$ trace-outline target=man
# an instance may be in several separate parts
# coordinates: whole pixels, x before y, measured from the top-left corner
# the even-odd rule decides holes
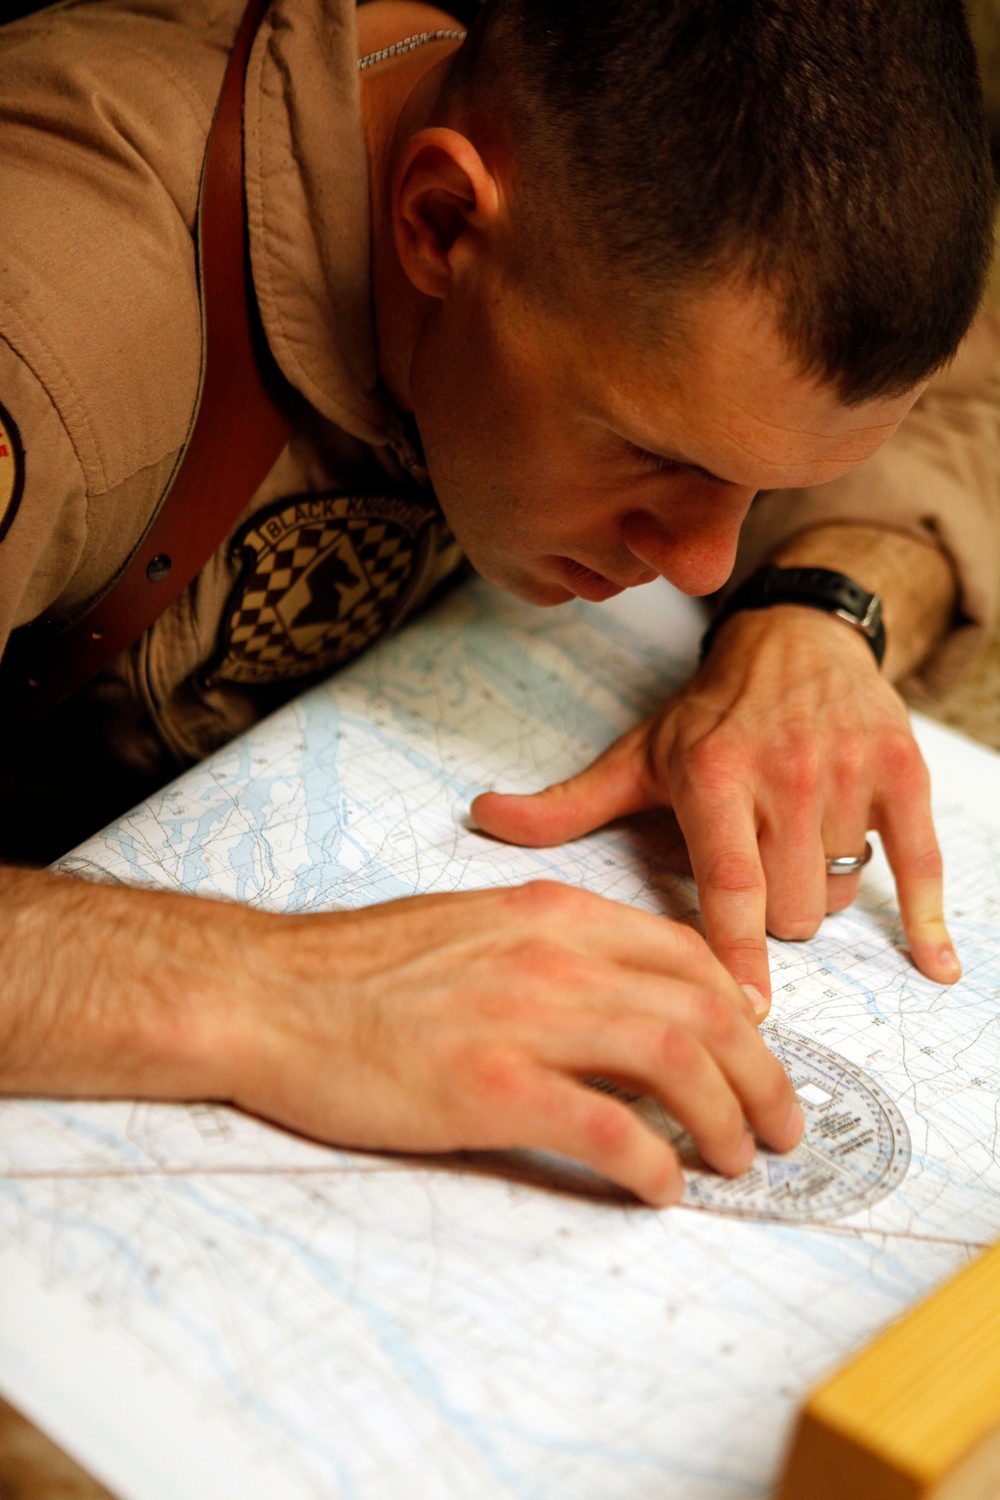
[[[882,596],[889,642],[883,675],[862,631],[816,608],[784,603],[726,618],[691,685],[578,779],[533,798],[482,797],[473,812],[485,830],[531,843],[570,838],[620,813],[668,803],[686,833],[709,943],[684,928],[557,885],[424,898],[323,917],[276,917],[180,896],[103,888],[13,867],[0,871],[0,1086],[9,1091],[230,1100],[322,1138],[374,1148],[545,1147],[578,1158],[656,1204],[681,1193],[677,1158],[617,1101],[582,1085],[600,1072],[656,1091],[721,1172],[748,1166],[755,1133],[780,1150],[799,1139],[802,1111],[753,1024],[769,1003],[765,932],[803,938],[855,895],[857,874],[827,874],[829,858],[858,863],[867,828],[878,827],[895,872],[910,951],[927,976],[950,982],[960,971],[942,920],[941,875],[923,767],[890,680],[941,668],[990,617],[996,542],[994,335],[980,328],[934,394],[923,385],[950,362],[975,312],[988,259],[990,188],[975,68],[958,0],[919,0],[902,19],[879,0],[745,4],[495,0],[463,45],[453,16],[411,0],[374,0],[355,15],[347,0],[276,0],[259,30],[247,70],[244,119],[250,258],[266,341],[299,400],[293,436],[231,539],[152,629],[62,718],[13,749],[6,813],[27,802],[29,830],[52,786],[28,797],[32,761],[87,768],[79,799],[99,772],[72,728],[84,711],[122,763],[161,777],[252,721],[291,682],[335,666],[447,576],[460,549],[485,576],[540,605],[609,595],[662,574],[695,595],[724,587],[744,528],[743,574],[762,561],[832,568]],[[238,16],[233,2],[92,0],[16,24],[2,36],[4,271],[0,389],[13,464],[0,557],[0,630],[72,614],[106,585],[140,538],[185,435],[198,385],[200,334],[192,234],[203,145]]]

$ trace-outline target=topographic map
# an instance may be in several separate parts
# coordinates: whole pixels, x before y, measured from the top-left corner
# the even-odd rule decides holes
[[[658,1213],[610,1196],[596,1179],[543,1158],[407,1159],[328,1150],[222,1107],[14,1101],[0,1111],[0,1386],[127,1500],[344,1498],[352,1500],[744,1500],[770,1493],[797,1404],[811,1383],[1000,1234],[997,1124],[1000,1089],[1000,759],[932,725],[920,724],[948,866],[949,919],[966,967],[963,982],[947,991],[917,976],[902,950],[890,877],[877,850],[856,904],[806,945],[772,945],[776,1000],[766,1035],[790,1070],[808,1115],[804,1144],[786,1159],[760,1152],[752,1173],[732,1184],[706,1173],[679,1138],[689,1169],[685,1205]],[[559,850],[525,851],[494,844],[468,827],[468,801],[486,785],[532,790],[581,766],[664,695],[690,664],[691,622],[667,602],[533,611],[475,582],[335,679],[297,700],[80,849],[65,862],[75,874],[222,895],[281,911],[345,908],[405,894],[553,876],[655,911],[692,916],[695,897],[655,824],[616,826]],[[652,1099],[635,1106],[675,1137],[679,1134]]]

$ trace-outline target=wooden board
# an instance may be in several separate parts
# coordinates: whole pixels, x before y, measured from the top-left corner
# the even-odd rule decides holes
[[[1000,1249],[997,1245],[906,1316],[826,1382],[805,1402],[776,1500],[996,1500],[1000,1495]]]

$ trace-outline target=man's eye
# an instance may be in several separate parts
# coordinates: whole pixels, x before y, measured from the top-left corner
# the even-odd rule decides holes
[[[680,472],[683,466],[676,461],[652,452],[634,444],[628,444],[632,456],[645,468],[655,473],[671,473]]]

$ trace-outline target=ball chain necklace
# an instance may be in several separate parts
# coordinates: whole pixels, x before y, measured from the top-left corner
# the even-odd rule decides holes
[[[395,43],[366,55],[358,60],[357,66],[359,71],[363,71],[381,62],[416,50],[431,42],[447,40],[464,40],[467,34],[464,30],[454,29],[440,29],[419,33],[406,37]]]

